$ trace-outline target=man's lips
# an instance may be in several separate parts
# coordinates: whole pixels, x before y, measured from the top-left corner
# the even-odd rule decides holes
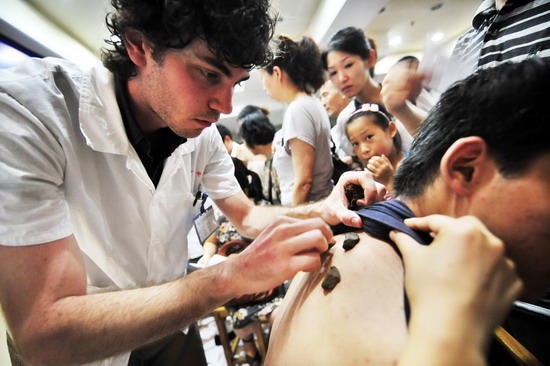
[[[200,124],[208,127],[209,126],[217,122],[219,120],[217,119],[205,119],[195,118],[195,122],[196,121]]]

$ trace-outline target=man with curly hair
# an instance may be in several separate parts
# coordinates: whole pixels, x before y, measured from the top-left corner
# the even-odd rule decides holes
[[[342,185],[351,182],[364,186],[369,202],[376,194],[373,181],[365,174],[348,175],[325,201],[295,208],[255,207],[243,193],[233,175],[232,163],[213,124],[232,110],[233,87],[248,78],[251,67],[265,65],[270,59],[269,43],[274,27],[267,0],[112,0],[114,11],[107,18],[112,48],[104,51],[104,64],[85,71],[62,59],[32,60],[0,74],[0,202],[0,258],[0,299],[12,342],[12,363],[61,364],[141,365],[206,364],[194,322],[235,297],[271,289],[298,272],[320,268],[320,254],[326,251],[333,236],[327,224],[361,225],[358,215],[346,209]],[[243,253],[223,263],[186,275],[187,251],[186,237],[205,197],[205,192],[245,236],[258,238]]]

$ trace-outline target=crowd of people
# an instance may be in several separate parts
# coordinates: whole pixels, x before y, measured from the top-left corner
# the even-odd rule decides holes
[[[458,42],[449,64],[463,73],[421,103],[428,76],[413,57],[400,60],[379,84],[372,73],[377,60],[376,45],[361,28],[347,27],[335,32],[322,50],[309,36],[298,41],[274,33],[276,21],[268,0],[165,2],[112,0],[107,25],[112,35],[103,53],[103,63],[87,70],[60,58],[32,59],[14,68],[0,71],[0,199],[2,203],[0,233],[0,301],[8,329],[8,345],[13,365],[207,365],[196,322],[223,304],[233,304],[233,315],[264,303],[275,316],[265,361],[252,344],[251,318],[234,318],[250,365],[332,365],[336,364],[463,365],[505,364],[505,357],[490,355],[494,329],[505,321],[518,298],[536,304],[550,287],[550,171],[549,118],[544,107],[550,91],[550,1],[484,0],[473,20],[473,27]],[[248,79],[251,69],[258,67],[264,88],[273,99],[287,104],[280,130],[276,130],[265,107],[249,105],[239,111],[237,135],[217,120],[232,111],[233,87]],[[187,234],[195,229],[203,246],[202,269],[187,274]],[[283,300],[272,307],[273,296],[260,296],[252,303],[237,300],[273,291],[287,281],[292,282]],[[550,362],[538,335],[529,333],[536,358]],[[333,161],[336,157],[350,167],[338,180],[333,179]],[[223,262],[207,265],[215,253],[228,257]],[[321,284],[330,276],[333,283],[329,289]],[[208,199],[216,209],[204,209]]]

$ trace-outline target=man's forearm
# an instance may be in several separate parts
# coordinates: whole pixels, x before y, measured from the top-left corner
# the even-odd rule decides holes
[[[302,219],[318,217],[322,217],[322,213],[319,207],[320,203],[312,203],[314,204],[309,204],[291,207],[285,206],[256,206],[252,208],[250,212],[243,221],[243,235],[254,238],[269,224],[270,224],[276,216],[287,216]]]
[[[33,327],[33,332],[26,332],[25,336],[14,334],[18,348],[23,357],[28,357],[31,363],[44,364],[54,364],[83,363],[101,359],[134,349],[180,330],[199,319],[237,295],[232,289],[231,282],[224,273],[224,266],[216,266],[198,271],[187,277],[165,284],[146,288],[79,296],[71,296],[58,300],[47,309],[28,321],[28,325]],[[209,289],[204,287],[204,283],[210,283]]]
[[[418,131],[423,121],[427,116],[427,113],[420,109],[410,102],[406,100],[406,103],[402,107],[391,110],[390,111],[406,128],[409,133],[414,137]]]

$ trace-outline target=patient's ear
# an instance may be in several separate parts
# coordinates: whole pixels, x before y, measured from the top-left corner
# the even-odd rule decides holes
[[[488,169],[493,166],[492,159],[489,159],[486,142],[480,137],[472,136],[470,137],[462,138],[456,141],[448,148],[440,163],[441,176],[447,185],[458,194],[463,195],[470,195],[483,181]]]

